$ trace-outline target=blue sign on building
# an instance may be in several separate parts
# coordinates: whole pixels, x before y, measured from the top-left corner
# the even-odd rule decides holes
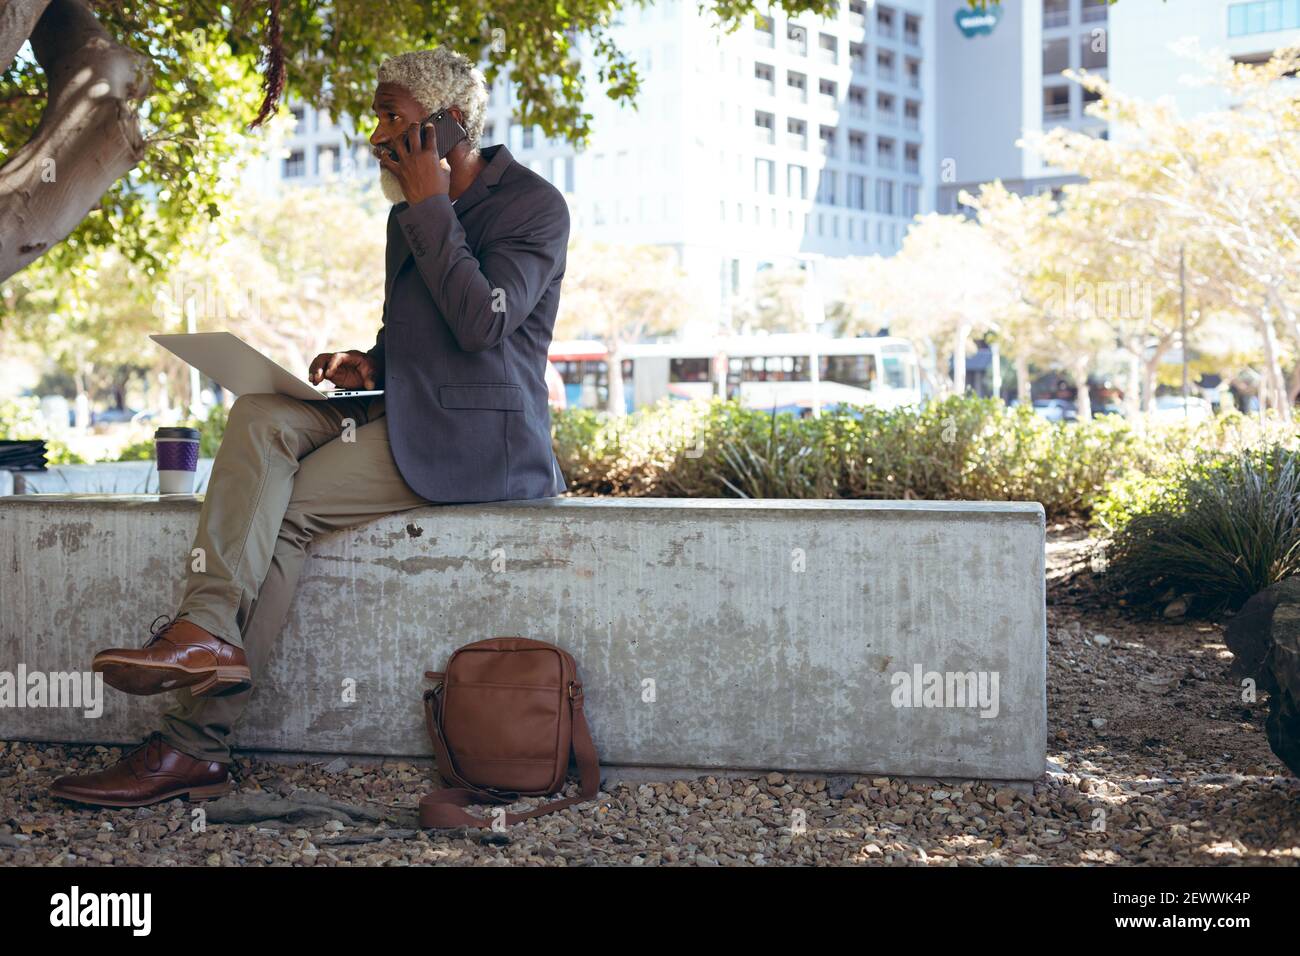
[[[1002,6],[990,4],[985,10],[960,9],[955,12],[955,21],[958,27],[964,35],[969,38],[982,34],[987,35],[991,33],[1001,19],[1002,13]]]

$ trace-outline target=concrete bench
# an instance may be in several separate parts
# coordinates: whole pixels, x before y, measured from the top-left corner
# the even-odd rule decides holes
[[[529,502],[431,507],[395,515],[315,542],[287,625],[236,735],[242,748],[261,751],[429,756],[420,706],[424,669],[441,669],[452,649],[480,638],[515,634],[551,640],[577,657],[601,761],[616,766],[779,770],[1029,780],[1044,771],[1046,735],[1044,512],[1035,503],[564,498]],[[97,648],[142,644],[153,617],[176,609],[201,499],[115,496],[23,496],[0,500],[0,673],[84,671]],[[74,708],[0,708],[0,739],[88,742],[133,742],[152,727],[165,698],[130,698],[106,688],[103,715],[93,720]]]

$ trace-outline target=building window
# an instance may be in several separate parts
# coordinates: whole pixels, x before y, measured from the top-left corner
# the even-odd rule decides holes
[[[1066,37],[1044,40],[1042,47],[1042,71],[1044,78],[1055,77],[1070,67],[1069,58],[1069,41]],[[1084,42],[1088,42],[1085,37]]]
[[[1082,0],[1081,11],[1081,18],[1084,23],[1095,22],[1102,22],[1107,21],[1109,0]]]
[[[835,205],[837,201],[837,173],[832,170],[823,170],[818,182],[817,196],[816,201],[821,204],[828,205]]]
[[[807,79],[805,74],[789,71],[787,74],[787,92],[791,99],[796,102],[803,103],[807,102]]]
[[[495,127],[493,123],[486,123],[481,134],[480,140],[483,145],[489,145],[494,143]]]
[[[770,194],[775,194],[775,165],[772,160],[759,158],[755,160],[755,178],[754,187],[756,192]]]
[[[821,126],[819,131],[820,135],[821,151],[824,156],[833,157],[836,155],[836,129],[833,127]]]
[[[1044,121],[1068,119],[1070,115],[1069,87],[1064,85],[1044,87],[1043,96],[1043,117]]]
[[[920,89],[921,83],[921,65],[920,61],[912,58],[907,58],[905,62],[906,77],[908,86],[913,89]]]
[[[878,121],[892,124],[897,122],[896,99],[893,95],[878,91],[876,98],[876,112]]]
[[[1070,0],[1043,0],[1043,28],[1066,26],[1070,23]]]
[[[807,56],[807,31],[802,27],[791,24],[787,28],[787,47],[788,51],[801,56]]]
[[[754,24],[755,38],[760,46],[770,47],[774,47],[774,21],[769,17],[757,13],[754,18]]]
[[[757,142],[770,144],[775,142],[774,131],[774,114],[756,111],[755,116],[755,132]]]
[[[1228,35],[1233,36],[1300,28],[1300,0],[1258,0],[1258,2],[1237,3],[1228,7]]]
[[[867,69],[866,56],[866,49],[864,44],[851,42],[849,45],[850,62],[852,71],[856,73],[865,73]]]
[[[807,171],[805,167],[791,163],[788,167],[788,193],[791,198],[807,200]]]
[[[834,64],[838,63],[838,43],[837,38],[833,35],[823,33],[819,35],[819,47],[818,54],[820,59],[825,63]]]
[[[896,165],[896,149],[894,140],[887,137],[879,137],[877,140],[877,164],[880,168],[893,169]]]
[[[891,216],[895,214],[894,182],[886,179],[878,179],[876,183],[876,211],[881,214]],[[878,240],[881,233],[878,228]]]
[[[876,19],[877,35],[884,38],[891,39],[896,36],[896,19],[895,12],[888,7],[878,6],[876,12]]]
[[[761,95],[769,96],[773,96],[775,92],[774,68],[770,65],[761,63],[755,63],[755,77],[756,85]]]
[[[849,107],[849,113],[852,118],[867,119],[866,92],[862,87],[850,87],[848,95]]]
[[[912,46],[920,46],[920,38],[921,22],[919,17],[910,14],[905,16],[904,21],[904,40],[907,45]]]
[[[906,219],[911,219],[918,215],[920,210],[920,187],[914,184],[904,184],[902,191],[902,214]]]
[[[915,143],[906,143],[904,147],[904,172],[911,174],[919,174],[920,145]]]
[[[876,57],[876,72],[878,77],[883,80],[890,82],[895,81],[896,77],[895,58],[892,52],[885,50],[878,50]]]
[[[865,0],[850,0],[848,18],[851,25],[857,27],[864,27],[866,23],[866,4]]]
[[[338,149],[333,146],[320,146],[317,151],[317,169],[318,175],[337,174],[339,170]]]
[[[824,108],[831,109],[835,109],[838,104],[838,100],[837,87],[834,81],[823,79],[819,81],[819,93],[820,103]]]
[[[529,149],[533,148],[534,144],[534,128],[531,126],[526,126],[522,132],[522,148]]]
[[[283,159],[282,177],[286,179],[293,178],[300,178],[306,175],[306,168],[305,153],[301,150],[293,150]]]
[[[1107,45],[1105,32],[1101,30],[1096,30],[1097,36],[1090,34],[1080,37],[1080,63],[1082,67],[1089,69],[1103,69],[1107,67],[1108,63]]]
[[[850,131],[848,138],[849,144],[849,158],[852,162],[864,164],[868,162],[867,151],[867,138],[865,134],[860,132]]]
[[[866,210],[866,177],[858,174],[850,174],[846,177],[847,185],[847,204],[851,209]]]
[[[807,127],[805,121],[790,117],[787,121],[787,144],[790,148],[801,150],[807,150]]]
[[[913,130],[918,130],[920,123],[920,111],[921,107],[919,102],[911,100],[906,100],[904,108],[904,125],[906,129]]]

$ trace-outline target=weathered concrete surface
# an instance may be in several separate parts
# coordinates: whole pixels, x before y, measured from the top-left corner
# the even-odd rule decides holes
[[[577,657],[601,759],[615,765],[891,773],[921,776],[1032,779],[1044,772],[1046,726],[1043,510],[1036,504],[775,500],[551,499],[543,501],[425,508],[320,539],[307,564],[293,611],[237,735],[241,746],[261,750],[418,755],[430,752],[421,721],[422,670],[441,669],[452,649],[479,638],[516,634],[554,641]],[[142,644],[149,621],[176,608],[200,499],[13,497],[0,502],[0,670],[83,670],[101,646]],[[103,717],[89,720],[73,709],[0,709],[0,739],[112,742],[134,740],[151,728],[163,699],[132,699],[109,691]],[[893,677],[918,665],[925,671],[996,673],[999,695],[996,717],[971,707],[898,707]],[[344,698],[355,681],[356,703]]]
[[[156,464],[152,461],[132,461],[128,462],[109,462],[79,465],[55,465],[42,472],[8,472],[13,489],[9,494],[156,494],[159,490]],[[195,491],[200,494],[205,491],[210,474],[213,458],[199,459],[196,472]],[[0,494],[5,493],[0,485]]]

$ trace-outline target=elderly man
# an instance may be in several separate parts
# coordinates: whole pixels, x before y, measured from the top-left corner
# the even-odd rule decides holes
[[[315,536],[425,504],[539,498],[566,490],[552,450],[545,370],[564,270],[570,217],[562,194],[499,146],[479,148],[487,96],[483,76],[465,57],[442,48],[398,55],[381,65],[373,106],[378,122],[372,137],[384,194],[395,203],[388,218],[384,310],[374,348],[317,355],[308,370],[312,380],[351,389],[383,389],[382,396],[309,402],[272,394],[244,395],[235,402],[213,469],[194,544],[204,559],[188,572],[183,602],[141,648],[103,650],[92,664],[109,685],[130,694],[149,695],[177,690],[178,698],[160,729],[106,771],[57,779],[51,790],[58,797],[95,805],[140,806],[179,796],[210,797],[230,790],[231,732],[250,695],[252,682],[284,625],[307,547]],[[430,115],[447,109],[466,136],[440,162]]]

